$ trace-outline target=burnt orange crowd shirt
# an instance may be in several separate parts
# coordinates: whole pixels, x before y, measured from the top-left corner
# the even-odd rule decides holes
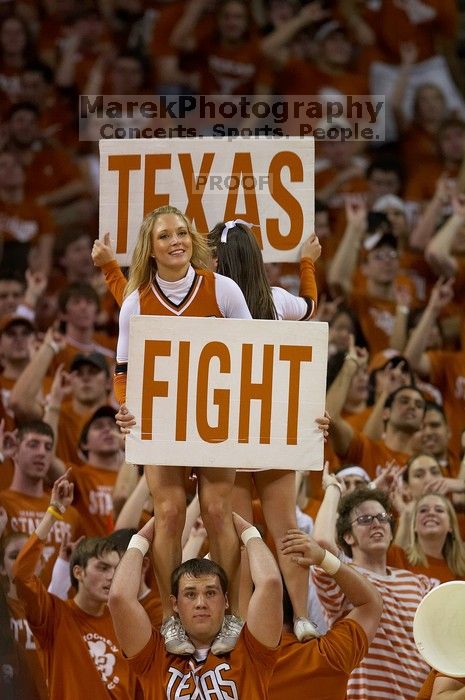
[[[93,616],[86,613],[72,600],[64,601],[47,592],[43,584],[33,573],[44,544],[34,533],[29,539],[15,562],[14,573],[18,594],[25,605],[28,622],[44,653],[45,670],[51,699],[81,700],[85,698],[95,700],[134,700],[135,680],[119,648],[108,608],[102,616]]]
[[[268,688],[275,665],[280,653],[280,648],[272,649],[265,646],[256,640],[245,625],[240,635],[236,646],[230,653],[217,657],[210,653],[204,661],[196,661],[195,657],[176,656],[166,652],[162,636],[155,629],[145,647],[135,656],[129,659],[129,665],[136,674],[143,688],[145,700],[177,700],[181,698],[207,697],[211,700],[222,700],[227,697],[237,700],[266,700],[268,696]]]

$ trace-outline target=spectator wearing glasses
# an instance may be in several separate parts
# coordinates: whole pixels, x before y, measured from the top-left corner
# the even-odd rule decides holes
[[[402,569],[387,567],[387,553],[394,534],[390,503],[386,494],[376,489],[358,489],[340,499],[342,490],[334,475],[329,475],[326,481],[325,496],[315,524],[314,535],[319,544],[335,554],[340,554],[340,547],[346,557],[350,557],[356,570],[364,574],[377,588],[383,598],[383,611],[378,629],[365,657],[348,679],[347,700],[368,700],[382,697],[403,700],[415,698],[430,669],[417,651],[412,632],[413,619],[418,603],[439,581]],[[353,608],[339,586],[322,569],[314,568],[313,579],[330,625],[344,617]]]

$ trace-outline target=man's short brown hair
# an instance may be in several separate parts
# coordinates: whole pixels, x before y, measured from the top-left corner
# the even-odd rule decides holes
[[[47,423],[39,419],[26,421],[18,426],[16,439],[18,444],[22,442],[28,434],[32,433],[48,437],[50,437],[53,443],[55,442],[55,436],[52,427]]]
[[[115,551],[119,553],[115,543],[107,537],[89,537],[82,540],[73,551],[70,560],[70,576],[72,585],[78,590],[78,582],[73,573],[73,569],[76,564],[83,569],[85,569],[90,559],[95,558],[99,559],[111,552]]]
[[[208,559],[194,559],[187,560],[180,565],[172,572],[171,579],[171,593],[174,597],[178,597],[180,579],[184,574],[196,578],[203,576],[214,575],[218,576],[223,594],[226,595],[228,588],[228,579],[224,569],[215,562]]]
[[[58,299],[58,303],[59,311],[64,314],[67,310],[67,306],[71,298],[72,299],[86,299],[95,303],[97,310],[100,310],[100,300],[96,291],[92,285],[84,282],[75,282],[64,288],[60,293]]]

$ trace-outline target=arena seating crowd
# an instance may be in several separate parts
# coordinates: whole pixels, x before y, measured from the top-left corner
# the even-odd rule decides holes
[[[249,95],[284,100],[310,95],[323,102],[330,96],[386,95],[385,137],[377,140],[328,139],[315,142],[315,229],[322,251],[315,265],[319,303],[312,319],[329,323],[327,409],[331,419],[324,471],[297,475],[296,506],[299,526],[327,549],[362,568],[381,593],[385,606],[377,646],[350,676],[347,698],[416,698],[430,670],[416,653],[409,623],[392,646],[388,627],[404,624],[395,617],[399,601],[419,601],[436,583],[465,578],[465,82],[458,46],[460,10],[455,0],[343,0],[306,2],[298,0],[5,0],[0,4],[0,573],[3,583],[0,626],[10,618],[12,635],[0,632],[0,687],[4,698],[71,698],[55,680],[53,697],[46,685],[41,646],[29,628],[20,586],[16,587],[12,564],[48,510],[52,483],[66,472],[74,485],[73,504],[56,519],[41,555],[40,580],[57,597],[73,599],[78,581],[66,578],[81,538],[100,538],[100,552],[124,552],[130,536],[151,518],[153,507],[142,469],[124,463],[124,439],[114,419],[119,407],[113,392],[119,306],[105,284],[105,265],[95,265],[90,251],[98,233],[99,169],[98,142],[79,139],[79,95]],[[317,569],[310,587],[309,615],[323,634],[350,606],[332,581]],[[367,502],[380,504],[391,519],[377,522],[385,537],[372,557],[369,543],[344,531],[344,518]],[[184,559],[206,555],[209,545],[199,514],[195,477],[190,479]],[[140,596],[154,626],[163,622],[155,578],[147,564]],[[274,263],[266,266],[271,283],[299,294],[299,266]],[[131,695],[115,695],[102,659],[96,662],[107,698],[142,697],[140,686],[127,682]],[[255,522],[271,545],[258,498],[254,503]],[[334,125],[337,131],[354,125],[352,116],[344,113]],[[386,583],[387,577],[400,569],[405,577]],[[296,125],[283,124],[283,135],[293,135]],[[95,639],[112,636],[103,626]],[[30,671],[19,680],[18,664]],[[334,697],[315,690],[314,698]],[[255,129],[246,119],[240,126]]]

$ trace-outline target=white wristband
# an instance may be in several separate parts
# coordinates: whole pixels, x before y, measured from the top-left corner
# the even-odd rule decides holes
[[[331,576],[335,575],[341,566],[341,562],[335,555],[330,552],[326,550],[325,555],[322,561],[319,566],[328,574]]]
[[[262,539],[259,531],[256,527],[252,526],[242,532],[241,537],[242,542],[246,546],[248,541],[253,538],[257,538]]]
[[[150,544],[148,540],[144,537],[135,533],[131,538],[131,539],[128,545],[127,549],[134,548],[138,549],[142,554],[145,557],[149,549]]]
[[[342,485],[337,481],[332,481],[328,483],[328,484],[324,489],[325,492],[330,486],[335,486],[339,491],[341,496],[342,496],[343,490]]]
[[[60,350],[60,345],[59,347],[58,343],[53,340],[49,340],[46,344],[51,348],[55,356],[56,355],[58,354]]]

